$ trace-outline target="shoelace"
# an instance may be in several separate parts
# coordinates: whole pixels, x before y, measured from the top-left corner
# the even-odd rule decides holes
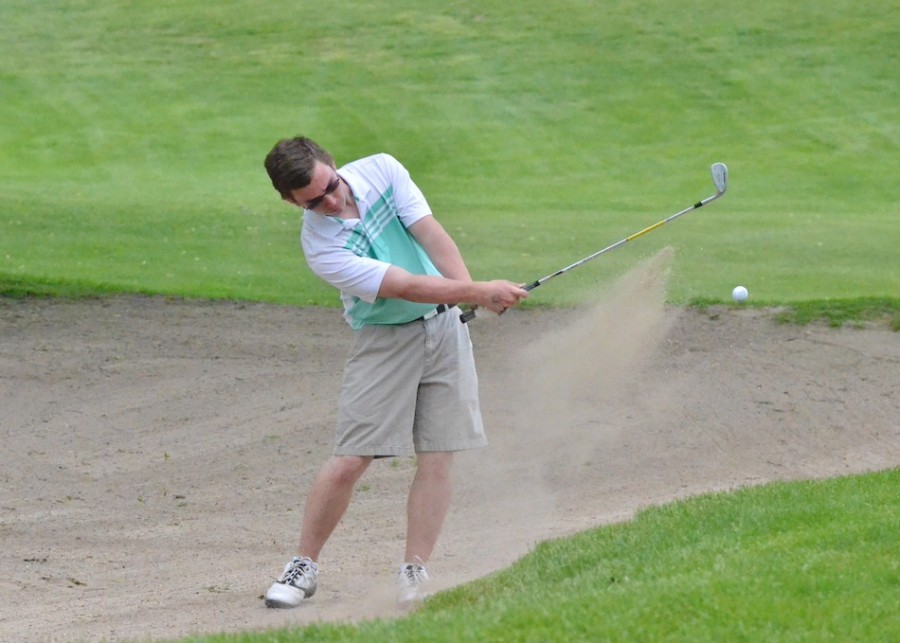
[[[305,577],[308,572],[312,571],[310,564],[304,560],[300,560],[284,574],[281,582],[287,584],[294,584],[294,580],[299,576],[303,576]]]
[[[402,572],[406,577],[410,583],[410,584],[417,585],[425,580],[425,570],[424,566],[415,564],[410,564],[404,568]]]

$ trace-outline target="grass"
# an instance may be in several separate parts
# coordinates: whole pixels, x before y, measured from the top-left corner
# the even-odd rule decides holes
[[[823,323],[832,328],[839,328],[847,326],[857,328],[883,324],[896,332],[900,331],[900,300],[887,297],[860,297],[851,299],[837,299],[809,300],[780,304],[776,302],[748,302],[730,305],[737,307],[771,308],[775,311],[774,316],[777,322],[803,325],[814,323]],[[719,299],[705,298],[696,298],[688,302],[690,306],[703,310],[721,303]]]
[[[647,226],[713,192],[707,169],[714,160],[729,163],[732,182],[727,197],[544,287],[533,298],[535,305],[567,305],[608,283],[665,245],[677,250],[669,297],[674,304],[701,297],[727,302],[732,286],[743,282],[759,300],[789,302],[899,296],[897,205],[900,191],[890,159],[899,144],[900,90],[895,82],[897,3],[798,2],[697,8],[686,2],[617,0],[599,11],[588,3],[522,1],[515,12],[496,0],[427,6],[408,0],[345,3],[340,10],[305,13],[289,2],[105,2],[46,0],[38,10],[23,0],[11,0],[0,7],[0,90],[0,292],[96,289],[98,293],[132,291],[188,297],[260,300],[295,305],[338,305],[334,293],[308,272],[299,254],[297,213],[280,202],[264,176],[261,159],[276,139],[302,131],[320,140],[342,161],[386,149],[405,161],[444,224],[455,234],[476,277],[532,281]]]
[[[900,302],[894,299],[884,298],[858,298],[847,300],[831,300],[803,302],[792,305],[787,310],[776,315],[776,319],[783,322],[802,324],[818,321],[823,321],[832,327],[841,327],[847,324],[861,326],[866,322],[886,320],[893,331],[900,332]]]
[[[628,523],[598,528],[564,540],[543,543],[507,570],[437,595],[410,617],[397,621],[376,621],[353,625],[317,625],[295,630],[186,639],[193,642],[356,641],[795,641],[892,641],[900,637],[900,619],[895,608],[900,595],[900,563],[896,555],[900,531],[900,468],[857,477],[793,483],[780,483],[699,497],[644,510]]]

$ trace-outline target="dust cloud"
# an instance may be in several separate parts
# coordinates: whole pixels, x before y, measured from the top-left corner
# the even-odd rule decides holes
[[[677,317],[666,312],[666,290],[674,255],[672,248],[665,248],[618,279],[604,292],[577,310],[547,312],[556,317],[555,323],[540,325],[535,334],[523,334],[496,359],[508,360],[504,376],[482,387],[482,403],[492,447],[471,459],[461,458],[463,522],[485,532],[480,547],[481,556],[513,560],[535,543],[562,534],[567,512],[584,513],[571,506],[584,492],[585,483],[581,471],[603,445],[614,438],[621,426],[619,420],[630,408],[618,401],[625,390],[639,385],[639,377]],[[478,469],[466,472],[467,465]]]

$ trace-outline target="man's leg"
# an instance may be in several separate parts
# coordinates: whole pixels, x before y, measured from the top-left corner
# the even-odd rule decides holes
[[[289,608],[296,607],[316,593],[318,568],[316,562],[324,545],[349,505],[355,483],[371,462],[372,457],[334,456],[319,469],[308,496],[301,528],[301,537],[297,556],[287,564],[281,576],[274,582],[265,595],[265,606],[272,608]]]
[[[318,560],[322,548],[330,536],[348,507],[355,484],[372,461],[372,457],[344,456],[333,456],[321,468],[317,474],[308,496],[301,528],[301,535],[298,553],[299,557],[308,557],[314,561]]]
[[[409,492],[407,507],[407,535],[405,557],[405,562],[416,562],[417,558],[423,565],[429,558],[436,543],[449,508],[452,491],[452,477],[451,473],[453,453],[449,452],[419,453],[417,460],[417,471]]]

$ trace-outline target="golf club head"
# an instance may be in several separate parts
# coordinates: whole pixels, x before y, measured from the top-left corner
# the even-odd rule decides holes
[[[728,171],[727,166],[723,163],[714,163],[711,167],[711,175],[718,194],[719,195],[723,194],[727,189],[728,177]]]

